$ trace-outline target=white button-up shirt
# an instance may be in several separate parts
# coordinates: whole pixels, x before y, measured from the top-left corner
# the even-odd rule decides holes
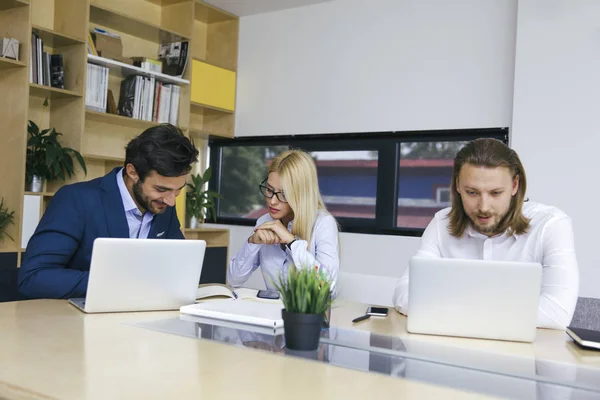
[[[315,267],[327,274],[332,281],[332,292],[335,292],[335,284],[337,280],[339,268],[338,237],[338,228],[335,219],[328,213],[324,211],[319,211],[312,231],[310,248],[306,240],[299,239],[293,242],[290,249],[286,246],[281,246],[277,244],[268,245],[264,244],[255,244],[246,242],[242,248],[229,264],[227,279],[228,284],[235,287],[243,285],[250,277],[253,272],[260,266],[267,289],[275,289],[275,283],[279,282],[280,277],[287,277],[289,265],[294,265],[298,268]],[[272,219],[268,213],[257,219],[256,227]],[[287,229],[291,231],[292,222],[290,222]]]
[[[526,202],[523,207],[523,215],[531,220],[528,231],[521,235],[499,234],[491,238],[478,232],[470,226],[461,238],[454,237],[448,232],[450,207],[439,211],[425,230],[417,256],[435,258],[453,258],[510,261],[537,262],[543,265],[540,301],[538,315],[538,327],[558,329],[563,329],[570,323],[577,302],[579,286],[579,274],[575,251],[571,218],[557,208],[536,203]],[[393,302],[399,312],[406,314],[408,307],[409,268],[405,272],[394,291]]]

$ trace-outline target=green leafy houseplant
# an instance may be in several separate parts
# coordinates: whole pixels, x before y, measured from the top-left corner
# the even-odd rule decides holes
[[[58,140],[58,136],[63,135],[52,128],[41,130],[31,119],[28,126],[28,136],[26,160],[26,182],[31,183],[35,175],[46,181],[64,180],[71,177],[75,174],[73,161],[72,157],[75,157],[85,174],[87,174],[87,170],[85,162],[80,153],[73,149],[68,147],[63,147]]]
[[[332,283],[327,274],[312,267],[301,268],[291,267],[286,278],[281,278],[275,285],[280,294],[285,308],[282,312],[286,347],[293,350],[315,350],[318,346],[320,332],[325,314],[332,304]]]
[[[203,176],[201,174],[191,175],[192,182],[187,184],[188,190],[186,194],[186,214],[188,218],[194,218],[198,221],[202,222],[212,216],[216,222],[216,199],[223,197],[220,194],[214,191],[204,189],[205,184],[211,179],[211,170],[209,166],[206,170]],[[190,226],[191,228],[195,228],[194,226]]]
[[[13,242],[14,240],[9,234],[5,232],[6,228],[11,224],[14,224],[14,216],[15,212],[10,210],[4,206],[4,201],[3,197],[0,201],[0,241],[3,240],[3,237],[6,236],[10,238]]]
[[[298,269],[294,267],[289,269],[287,278],[283,279],[276,285],[277,289],[280,293],[285,309],[289,312],[308,314],[324,314],[332,304],[331,289],[331,284],[325,272],[312,268],[306,268]]]

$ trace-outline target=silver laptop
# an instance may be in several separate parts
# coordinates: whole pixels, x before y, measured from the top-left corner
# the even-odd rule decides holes
[[[410,259],[409,271],[409,296],[407,330],[411,333],[417,333],[528,342],[535,340],[541,283],[542,265],[535,263],[503,261],[472,260],[443,258],[435,259],[431,258],[414,257]]]
[[[98,238],[94,240],[86,299],[69,299],[70,303],[87,313],[165,310],[178,310],[181,306],[195,303],[206,247],[206,242],[202,240]]]

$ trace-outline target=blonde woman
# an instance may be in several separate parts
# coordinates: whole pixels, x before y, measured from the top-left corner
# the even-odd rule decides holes
[[[294,150],[284,152],[274,159],[268,168],[268,176],[260,185],[261,193],[265,196],[268,213],[258,219],[254,231],[242,248],[229,264],[227,280],[231,286],[242,286],[255,270],[260,266],[267,288],[273,289],[280,276],[285,277],[290,266],[294,265],[298,268],[316,268],[326,273],[333,281],[332,288],[335,290],[339,267],[338,240],[338,226],[334,217],[327,212],[319,191],[316,168],[312,158],[305,152]]]

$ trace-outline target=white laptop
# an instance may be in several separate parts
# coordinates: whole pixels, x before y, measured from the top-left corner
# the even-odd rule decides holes
[[[541,283],[542,266],[536,263],[503,261],[471,260],[444,258],[430,258],[414,257],[410,259],[409,272],[409,296],[407,330],[411,333],[417,333],[491,339],[530,342],[535,339]]]
[[[87,313],[165,310],[178,310],[181,306],[195,303],[206,247],[206,242],[201,240],[99,238],[94,241],[86,299],[69,299],[70,303]]]

